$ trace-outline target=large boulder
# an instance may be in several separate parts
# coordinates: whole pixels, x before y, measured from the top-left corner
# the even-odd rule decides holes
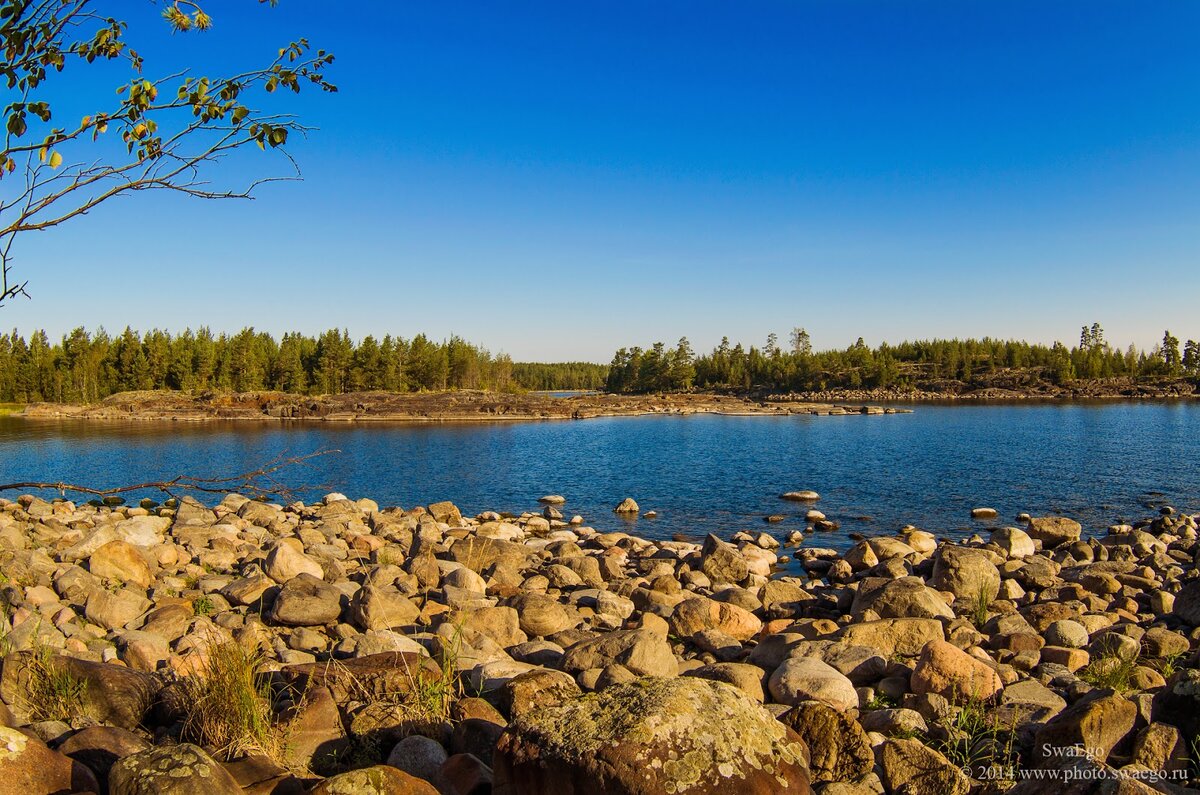
[[[336,622],[341,615],[344,596],[340,590],[307,573],[301,573],[284,584],[277,595],[271,611],[271,619],[280,624],[291,626],[319,626]]]
[[[386,652],[335,662],[302,663],[286,666],[279,671],[284,682],[302,693],[311,687],[326,687],[336,703],[345,703],[351,700],[388,699],[402,698],[419,690],[425,690],[442,679],[442,670],[430,657],[412,652]]]
[[[575,626],[577,621],[566,608],[553,597],[537,593],[523,593],[508,601],[509,606],[516,610],[520,630],[530,637],[546,637]]]
[[[874,758],[869,738],[859,723],[833,707],[817,701],[802,701],[778,719],[794,730],[805,743],[809,751],[809,769],[812,780],[818,782],[855,782],[873,770]]]
[[[100,792],[107,792],[109,772],[114,763],[127,756],[146,750],[152,746],[149,740],[132,731],[111,726],[93,725],[73,734],[57,747],[58,751],[83,764],[95,774],[101,787]]]
[[[931,641],[922,651],[915,665],[911,679],[911,690],[918,695],[931,693],[945,697],[953,703],[963,704],[970,700],[988,700],[1003,689],[1003,683],[998,673],[986,664],[945,641]]]
[[[100,589],[94,590],[88,595],[85,605],[85,618],[106,629],[119,629],[128,625],[145,613],[153,605],[142,593],[125,587],[114,592]]]
[[[109,795],[240,795],[243,791],[231,774],[199,747],[190,744],[156,747],[124,757],[113,766],[109,774]]]
[[[931,618],[897,618],[862,622],[849,624],[839,632],[838,637],[847,644],[871,647],[875,649],[882,655],[889,657],[894,655],[915,656],[932,640],[945,640],[945,634],[942,622]]]
[[[342,773],[322,781],[310,791],[310,795],[438,795],[438,790],[434,786],[399,769],[388,765],[376,765]]]
[[[618,662],[637,676],[674,677],[678,671],[678,662],[665,638],[649,629],[612,631],[575,644],[567,650],[560,664],[561,669],[573,675],[588,669],[604,668]]]
[[[40,690],[33,683],[35,679],[42,680],[49,676],[61,681],[71,681],[78,684],[78,708],[82,715],[96,721],[129,730],[137,729],[162,690],[162,682],[158,677],[121,666],[84,660],[64,655],[45,655],[34,652],[14,652],[5,657],[0,682],[0,698],[21,712],[28,712],[30,705],[28,699]]]
[[[1045,762],[1068,753],[1073,748],[1085,749],[1090,758],[1099,763],[1105,762],[1112,749],[1133,730],[1138,716],[1138,707],[1134,702],[1110,691],[1096,690],[1073,704],[1053,718],[1036,732],[1035,754]]]
[[[285,583],[304,572],[320,580],[324,577],[322,566],[316,561],[304,554],[302,544],[296,539],[284,539],[271,550],[264,563],[264,573],[277,583]],[[263,505],[260,503],[247,503],[247,505]]]
[[[733,687],[696,678],[665,679],[648,677],[518,717],[504,733],[494,753],[495,795],[695,795],[810,793],[805,746],[795,733]]]
[[[1065,544],[1077,541],[1081,538],[1082,528],[1079,522],[1065,517],[1036,517],[1029,520],[1028,533],[1033,539],[1041,542],[1044,549],[1050,549]]]
[[[135,584],[144,589],[149,587],[153,579],[152,573],[148,564],[136,547],[124,541],[114,540],[103,545],[92,554],[89,561],[89,570],[95,577],[126,583]]]
[[[700,570],[715,584],[727,583],[740,584],[748,577],[750,571],[748,562],[733,545],[723,541],[710,533],[706,538],[701,551],[701,561]]]
[[[930,584],[936,589],[950,592],[958,599],[973,600],[984,596],[989,602],[995,598],[999,590],[1000,582],[1000,573],[985,551],[947,544],[940,547],[934,558],[934,565]]]
[[[954,619],[954,613],[941,595],[917,577],[903,577],[898,579],[868,578],[862,582],[855,596],[851,609],[852,616],[859,617],[867,610],[872,610],[879,618],[939,618]]]
[[[822,660],[814,657],[795,656],[786,660],[772,674],[768,684],[771,695],[778,704],[795,705],[802,701],[815,700],[844,711],[857,708],[859,704],[858,695],[852,682],[844,675]]]
[[[914,739],[888,739],[878,750],[881,778],[888,792],[901,793],[908,795],[967,795],[971,788],[971,781],[965,773],[939,752]]]
[[[349,617],[354,624],[364,631],[383,630],[408,626],[416,623],[421,611],[419,607],[396,589],[381,587],[374,585],[366,585],[359,590],[350,604]]]
[[[8,726],[0,726],[0,792],[16,795],[36,795],[40,793],[99,792],[100,786],[94,774],[83,764],[48,748],[45,743]]]
[[[704,630],[715,629],[739,641],[745,641],[754,637],[762,628],[762,621],[751,612],[739,606],[702,597],[698,597],[685,600],[677,605],[670,621],[671,630],[677,637],[688,638]]]
[[[1182,588],[1175,596],[1172,612],[1190,626],[1200,626],[1200,580],[1193,580]]]

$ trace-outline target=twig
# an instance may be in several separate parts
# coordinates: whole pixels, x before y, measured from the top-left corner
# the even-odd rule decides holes
[[[191,475],[178,475],[170,479],[102,489],[63,482],[35,482],[31,481],[0,484],[0,492],[6,491],[32,489],[48,489],[57,491],[61,494],[71,492],[101,497],[112,496],[135,491],[157,490],[174,497],[176,492],[226,493],[234,491],[256,498],[271,496],[291,498],[295,490],[287,488],[273,475],[288,467],[303,464],[314,458],[342,452],[332,448],[296,457],[280,456],[270,461],[262,467],[253,471],[225,477],[199,477]]]

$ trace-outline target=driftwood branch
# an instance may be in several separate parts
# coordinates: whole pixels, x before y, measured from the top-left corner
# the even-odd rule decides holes
[[[258,469],[252,471],[224,477],[201,477],[190,475],[178,475],[169,479],[102,489],[63,482],[41,482],[31,481],[0,484],[0,492],[17,490],[44,489],[58,491],[61,495],[69,492],[89,495],[100,498],[141,491],[159,491],[173,497],[180,493],[194,492],[222,494],[236,492],[254,498],[276,497],[290,500],[297,490],[283,484],[275,475],[288,468],[305,464],[314,458],[341,452],[333,449],[319,451],[301,456],[279,456]]]

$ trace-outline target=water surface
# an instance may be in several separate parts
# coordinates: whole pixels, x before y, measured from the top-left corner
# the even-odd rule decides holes
[[[251,470],[276,457],[333,449],[342,451],[285,472],[282,479],[309,501],[332,489],[402,507],[450,499],[466,512],[537,510],[537,497],[554,492],[568,497],[565,513],[581,513],[591,525],[606,529],[630,528],[610,508],[628,495],[659,517],[637,520],[632,531],[652,537],[763,528],[780,535],[803,524],[805,506],[778,500],[781,491],[812,488],[823,495],[817,507],[842,524],[841,532],[816,536],[814,543],[844,548],[847,532],[890,533],[909,523],[952,537],[1008,522],[1018,513],[1073,515],[1091,529],[1152,514],[1159,504],[1169,503],[1182,510],[1200,511],[1200,404],[1192,402],[1051,405],[918,406],[910,415],[819,417],[660,416],[500,424],[391,425],[35,421],[0,417],[0,483],[21,480],[65,481],[103,487],[163,479],[179,474],[224,475]],[[979,505],[998,509],[998,522],[972,522],[968,512]],[[767,526],[764,515],[786,513],[786,522]]]

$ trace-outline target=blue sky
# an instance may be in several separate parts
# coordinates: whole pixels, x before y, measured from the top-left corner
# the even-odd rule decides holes
[[[1181,338],[1200,336],[1194,303],[1200,294],[1200,60],[1194,56],[1200,4],[1160,2],[827,2],[383,3],[353,6],[285,0],[275,10],[242,0],[209,0],[217,28],[205,35],[169,36],[150,4],[121,5],[152,75],[188,65],[213,73],[259,63],[297,35],[336,53],[337,95],[301,94],[292,105],[318,131],[290,148],[304,170],[304,182],[268,186],[253,203],[212,203],[148,195],[125,198],[68,227],[19,240],[16,265],[35,297],[0,308],[0,325],[62,333],[76,326],[295,330],[346,327],[352,334],[461,335],[521,360],[609,359],[615,347],[688,337],[704,351],[723,336],[760,345],[768,333],[805,325],[818,347],[919,337],[994,336],[1075,342],[1081,325],[1100,321],[1113,341],[1151,347],[1168,327]],[[117,81],[105,72],[73,84],[69,102],[106,94]],[[259,157],[236,165],[252,173],[282,165]]]

